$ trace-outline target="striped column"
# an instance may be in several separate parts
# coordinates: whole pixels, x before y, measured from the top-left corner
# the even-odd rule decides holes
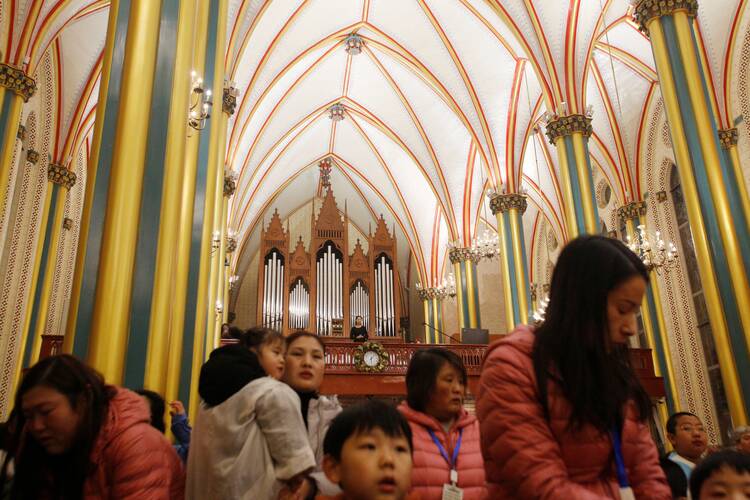
[[[710,320],[733,424],[740,425],[748,422],[750,395],[750,286],[747,275],[750,270],[750,252],[742,250],[750,248],[750,230],[746,198],[739,187],[744,181],[737,177],[737,168],[729,161],[730,155],[723,152],[716,123],[709,98],[707,80],[703,71],[696,41],[694,21],[698,8],[697,0],[675,0],[668,2],[653,0],[641,0],[635,7],[635,19],[650,38],[673,144],[677,166],[683,188]]]
[[[21,368],[27,368],[39,359],[42,338],[46,325],[53,285],[54,273],[58,255],[57,251],[63,226],[65,201],[68,192],[75,184],[77,175],[60,164],[50,163],[47,170],[48,183],[41,216],[41,231],[38,239],[35,261],[32,271],[31,288],[33,295],[26,309],[26,315],[20,341],[21,350],[19,359],[23,362],[16,365],[16,371],[19,376]]]
[[[436,344],[447,343],[445,338],[438,332],[444,332],[444,328],[442,314],[442,301],[435,292],[433,288],[419,290],[419,296],[423,303],[425,322],[425,343],[430,344]]]
[[[500,236],[501,248],[500,256],[505,304],[506,330],[510,333],[518,324],[528,324],[531,311],[531,304],[529,288],[529,280],[522,222],[522,217],[527,207],[527,201],[525,195],[515,194],[496,194],[491,197],[490,204],[491,209],[497,220],[498,232]]]
[[[450,260],[454,267],[454,271],[456,279],[458,316],[459,320],[459,329],[468,328],[480,328],[481,323],[480,314],[476,267],[477,262],[475,257],[468,248],[452,247],[449,253]]]
[[[22,105],[30,99],[37,89],[36,82],[21,69],[0,62],[0,196],[4,197],[12,168],[13,154],[20,125]],[[0,198],[0,206],[4,206],[5,200]]]
[[[564,203],[564,208],[566,227],[569,240],[584,234],[594,234],[599,232],[591,169],[590,157],[588,147],[588,140],[592,133],[591,118],[585,115],[576,114],[565,116],[557,116],[548,121],[546,127],[546,134],[551,144],[555,145],[558,154]]]
[[[656,376],[663,377],[667,396],[666,400],[668,413],[671,414],[678,410],[680,406],[678,394],[676,390],[673,362],[668,340],[657,275],[654,269],[649,269],[650,279],[641,308],[641,314],[646,335],[653,358]],[[625,221],[627,233],[631,240],[636,241],[638,237],[638,226],[645,223],[645,217],[647,209],[646,201],[636,201],[623,206],[618,209],[618,216]],[[662,415],[662,421],[666,422],[666,415]],[[662,405],[659,410],[663,410]]]

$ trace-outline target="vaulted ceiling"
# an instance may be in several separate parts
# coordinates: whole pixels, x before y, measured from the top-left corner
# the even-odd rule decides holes
[[[565,239],[556,153],[543,137],[542,113],[565,106],[572,112],[593,111],[592,164],[609,183],[619,205],[642,197],[645,165],[642,134],[660,96],[649,41],[633,24],[627,0],[229,0],[227,75],[240,89],[239,105],[229,127],[226,164],[238,173],[238,190],[232,201],[229,225],[239,233],[241,250],[235,254],[234,271],[242,274],[257,246],[259,228],[277,207],[285,218],[316,195],[318,161],[329,156],[334,161],[333,188],[341,206],[345,199],[353,222],[363,229],[381,213],[396,229],[403,251],[410,251],[420,280],[429,284],[441,276],[449,239],[468,243],[478,230],[480,219],[493,220],[483,202],[486,191],[527,191],[532,205],[525,219],[528,235],[542,216],[561,239]],[[32,74],[45,56],[56,61],[55,155],[65,158],[92,129],[109,2],[101,0],[2,0],[0,12],[0,50],[3,60],[18,64],[26,60]],[[730,92],[738,51],[735,46],[747,30],[746,0],[703,0],[699,12],[699,44],[710,72],[715,111],[722,126],[730,126],[737,111]],[[364,40],[361,54],[345,52],[344,39],[355,32]],[[334,122],[327,111],[335,102],[345,105],[345,119]]]

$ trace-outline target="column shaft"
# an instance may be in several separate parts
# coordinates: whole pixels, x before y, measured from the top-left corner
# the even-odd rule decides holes
[[[713,334],[732,418],[735,424],[747,423],[750,394],[750,358],[749,354],[750,316],[750,287],[748,281],[750,255],[740,249],[750,247],[750,227],[741,194],[738,190],[734,170],[721,153],[718,132],[707,95],[707,82],[700,66],[692,19],[697,15],[697,2],[693,0],[678,0],[668,3],[643,0],[635,8],[635,18],[650,37],[665,106],[680,178],[683,188]]]
[[[468,248],[461,248],[455,247],[450,250],[449,258],[454,267],[457,289],[457,301],[459,324],[459,329],[468,328],[479,328],[481,324],[476,269],[476,260],[471,254]]]

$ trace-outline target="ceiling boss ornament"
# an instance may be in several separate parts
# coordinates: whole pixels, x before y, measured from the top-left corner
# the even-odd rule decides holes
[[[329,117],[332,121],[336,122],[341,121],[345,118],[345,109],[342,103],[336,103],[328,109],[329,113]]]
[[[362,50],[363,42],[362,38],[356,33],[352,33],[346,37],[344,41],[345,49],[347,53],[353,56],[360,54]]]
[[[0,86],[4,87],[11,90],[22,97],[25,103],[29,100],[37,90],[37,86],[34,79],[26,75],[24,71],[4,63],[0,63]]]

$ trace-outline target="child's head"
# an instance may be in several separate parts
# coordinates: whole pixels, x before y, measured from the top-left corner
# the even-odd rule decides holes
[[[412,434],[408,422],[396,409],[382,402],[373,400],[350,407],[341,412],[331,423],[324,440],[323,446],[324,452],[323,468],[328,479],[339,485],[349,498],[358,500],[383,499],[404,499],[411,486],[412,456]]]
[[[284,337],[278,332],[272,329],[260,327],[253,327],[242,333],[239,337],[239,344],[248,348],[256,354],[260,363],[266,374],[276,379],[280,379],[284,372],[284,362],[285,346]]]
[[[721,499],[745,500],[750,499],[750,455],[733,450],[727,450],[709,454],[693,471],[690,478],[690,487],[691,495],[694,500]]]

